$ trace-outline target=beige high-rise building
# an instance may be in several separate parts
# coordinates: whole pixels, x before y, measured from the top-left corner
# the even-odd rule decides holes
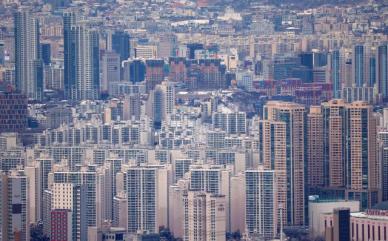
[[[231,198],[230,199],[230,214],[231,232],[242,231],[246,230],[245,225],[245,216],[246,216],[244,211],[246,206],[245,192],[246,192],[245,178],[245,174],[244,173],[240,173],[235,176],[231,177],[230,184],[231,182],[230,194]]]
[[[282,211],[282,215],[278,214],[279,220],[282,216],[282,221],[285,225],[287,222],[287,186],[286,143],[286,123],[284,122],[264,120],[259,120],[259,137],[260,141],[259,150],[259,162],[263,164],[263,167],[267,170],[275,170],[276,172],[277,198],[279,205],[283,207],[281,211]]]
[[[347,172],[346,179],[347,194],[355,199],[360,200],[363,208],[370,208],[378,202],[380,189],[379,188],[379,164],[377,158],[377,149],[376,136],[377,132],[376,127],[376,118],[373,114],[372,106],[364,102],[354,102],[346,106],[346,126],[347,133],[346,138],[347,142],[346,169]],[[367,200],[367,204],[366,202],[362,200]]]
[[[325,163],[328,163],[328,167],[326,167],[325,174],[326,179],[325,181],[325,185],[332,188],[343,187],[345,184],[345,174],[344,161],[345,157],[344,148],[344,141],[343,136],[345,128],[344,123],[345,104],[343,100],[336,99],[322,104],[322,111],[324,126],[323,124],[324,138],[324,146],[326,147],[324,150],[324,157]]]
[[[185,207],[184,216],[184,241],[224,241],[226,238],[226,201],[224,195],[220,195],[202,192],[188,191],[184,198]]]
[[[264,119],[272,121],[284,122],[286,126],[285,130],[286,134],[284,139],[286,143],[286,158],[287,194],[286,206],[287,210],[287,225],[303,225],[305,221],[305,132],[304,134],[305,126],[305,106],[298,104],[289,102],[275,101],[269,101],[264,107]]]
[[[321,110],[321,106],[310,106],[310,112],[307,117],[307,136],[308,140],[307,145],[308,178],[308,184],[309,188],[315,188],[324,186],[324,172],[323,152],[324,148],[323,137],[323,119]]]
[[[325,178],[325,186],[339,190],[345,190],[345,198],[360,200],[362,208],[369,208],[379,201],[380,198],[379,177],[380,179],[379,164],[377,156],[376,123],[377,120],[373,113],[373,107],[365,102],[360,101],[347,104],[342,100],[332,100],[322,104],[324,140],[325,149],[324,147]]]

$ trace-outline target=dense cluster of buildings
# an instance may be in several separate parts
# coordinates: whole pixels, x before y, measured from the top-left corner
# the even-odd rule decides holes
[[[193,241],[318,239],[335,240],[387,240],[388,164],[388,7],[379,1],[358,4],[317,6],[310,9],[302,9],[296,6],[254,1],[193,0],[155,1],[69,1],[28,1],[6,0],[0,2],[0,159],[0,241],[28,241],[31,234],[45,236],[52,241],[115,241],[176,240]]]

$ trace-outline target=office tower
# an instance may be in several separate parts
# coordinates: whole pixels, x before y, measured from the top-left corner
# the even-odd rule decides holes
[[[83,240],[87,240],[87,232],[88,228],[87,221],[87,201],[86,197],[87,193],[87,189],[86,185],[79,185],[71,183],[54,183],[52,187],[52,200],[51,223],[51,238],[55,237],[64,231],[68,237],[70,236],[72,240],[82,241]],[[55,216],[59,215],[59,210],[65,210],[69,212],[61,220],[57,220]],[[68,228],[70,224],[67,223],[69,218],[71,221],[71,227],[69,230]],[[68,225],[62,225],[64,221]]]
[[[282,213],[282,221],[285,225],[289,220],[287,215],[290,215],[289,208],[292,208],[288,204],[292,202],[288,199],[292,197],[286,195],[290,193],[287,189],[287,185],[289,182],[289,177],[290,173],[287,172],[286,143],[286,129],[287,127],[285,122],[275,121],[262,120],[258,122],[259,126],[259,147],[259,162],[263,165],[266,170],[276,170],[277,200],[278,204],[284,207],[280,210]],[[278,216],[280,223],[280,212]]]
[[[383,98],[387,98],[388,96],[388,57],[387,59],[388,53],[388,45],[387,44],[378,46],[377,52],[376,65],[376,72],[378,88],[378,92]]]
[[[41,57],[44,65],[49,65],[51,62],[51,44],[49,43],[41,43],[40,45]]]
[[[120,75],[120,57],[117,53],[108,51],[109,52],[106,52],[102,55],[101,66],[102,75],[101,80],[101,92],[106,93],[107,93],[110,88],[110,83],[113,82],[118,82],[121,80]]]
[[[286,126],[286,153],[287,187],[287,224],[294,225],[303,225],[305,221],[305,160],[305,110],[304,106],[295,103],[276,101],[269,101],[264,107],[264,119],[275,121],[285,122]]]
[[[39,100],[43,98],[43,67],[39,51],[40,47],[39,40],[39,23],[37,19],[32,16],[28,9],[24,8],[14,14],[15,48],[15,61],[16,89],[29,98]]]
[[[275,55],[272,61],[273,69],[269,70],[274,72],[273,73],[273,79],[276,80],[283,80],[287,78],[293,77],[297,77],[291,74],[294,68],[296,70],[299,65],[300,61],[298,57],[291,57],[279,55]],[[302,70],[307,72],[308,74],[308,70],[306,66],[301,66],[300,69],[300,73],[302,73]],[[297,74],[299,75],[298,77],[303,77],[306,81],[306,79],[302,74]]]
[[[246,113],[244,112],[240,112],[234,111],[227,109],[221,109],[221,110],[214,113],[213,112],[212,121],[213,127],[225,131],[229,134],[242,134],[246,133]]]
[[[69,12],[64,12],[63,17],[63,24],[64,58],[64,83],[65,97],[69,99],[75,94],[72,93],[76,90],[75,73],[75,64],[74,60],[75,56],[75,47],[74,43],[71,29],[73,25],[75,25],[77,21],[77,17],[75,12],[67,11]]]
[[[226,220],[226,203],[225,196],[202,192],[188,191],[184,198],[184,235],[183,240],[188,241],[222,241],[226,239],[226,232],[225,228]]]
[[[127,82],[132,82],[133,84],[137,83],[142,82],[145,80],[146,68],[145,62],[143,60],[139,59],[129,59],[122,62],[123,72],[123,77],[122,79]]]
[[[340,72],[341,70],[341,55],[340,50],[335,50],[329,53],[329,63],[330,65],[328,66],[330,70],[329,77],[330,75],[330,82],[332,83],[333,89],[333,97],[337,99],[341,97],[342,87],[342,81]]]
[[[188,59],[195,59],[195,51],[199,50],[203,50],[204,48],[203,44],[197,43],[189,43],[191,44],[187,44],[187,52],[186,57],[187,55]]]
[[[264,170],[263,168],[259,168],[259,170],[249,170],[245,171],[245,176],[246,180],[245,184],[246,188],[246,229],[249,234],[255,234],[260,236],[267,240],[273,239],[277,235],[278,217],[277,218],[279,206],[277,202],[276,187],[276,182],[275,171],[271,170]]]
[[[367,86],[370,87],[374,88],[375,86],[378,87],[378,85],[376,85],[377,81],[377,55],[376,48],[372,47],[371,47],[366,57],[368,70],[367,77]]]
[[[367,69],[366,68],[367,61],[366,58],[366,50],[364,45],[355,45],[353,51],[352,67],[354,86],[357,87],[362,87],[368,83],[366,76]]]
[[[22,132],[26,129],[27,125],[27,117],[28,113],[27,106],[27,97],[23,94],[11,92],[4,92],[0,91],[0,133],[5,132]]]
[[[165,78],[165,74],[164,67],[165,65],[164,60],[151,59],[147,59],[145,63],[146,63],[146,77],[145,75],[146,83],[146,87],[147,91],[150,91],[154,89],[156,85],[161,84],[161,83]]]
[[[120,63],[122,63],[122,61],[127,60],[130,56],[130,38],[129,34],[123,31],[115,31],[112,35],[112,50],[116,52],[120,57]]]
[[[3,40],[0,40],[0,65],[4,65],[5,63],[5,44]]]
[[[169,115],[175,112],[175,90],[174,83],[169,82],[165,81],[161,84],[156,86],[151,92],[147,101],[147,112],[148,116],[152,118],[156,126],[160,126],[161,122],[167,119]]]
[[[167,212],[168,212],[168,173],[168,168],[161,166],[147,166],[143,167],[130,167],[126,172],[126,183],[128,202],[128,233],[144,232],[157,233],[160,226],[167,226],[168,218]]]
[[[135,50],[135,58],[145,59],[145,60],[158,58],[157,57],[158,55],[157,52],[157,47],[158,46],[149,44],[150,45],[143,44],[139,44],[135,47],[134,52]]]
[[[348,208],[335,208],[333,214],[333,222],[331,227],[327,228],[326,232],[325,237],[327,241],[334,241],[351,240],[351,235],[350,231],[351,227],[350,209]]]
[[[324,186],[324,158],[323,154],[324,152],[323,117],[320,106],[311,106],[310,111],[307,117],[307,154],[308,176],[308,185],[310,189]]]
[[[0,175],[0,187],[1,191],[0,200],[0,212],[1,234],[2,241],[26,241],[30,239],[30,234],[29,229],[30,225],[29,220],[29,207],[28,203],[29,201],[28,178],[20,171],[13,170],[7,173],[2,172]]]

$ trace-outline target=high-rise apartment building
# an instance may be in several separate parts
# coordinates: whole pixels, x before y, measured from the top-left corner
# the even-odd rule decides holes
[[[51,227],[50,240],[61,241],[72,241],[73,239],[73,214],[71,210],[67,209],[55,209],[51,211],[51,215],[50,220],[51,220],[50,227]]]
[[[317,187],[324,187],[324,155],[323,157],[324,149],[324,141],[323,130],[323,118],[320,106],[311,106],[309,113],[307,116],[307,154],[308,176],[308,186],[313,189]]]
[[[258,170],[249,170],[245,171],[246,199],[246,229],[249,234],[255,234],[260,236],[266,240],[271,240],[277,235],[279,206],[277,200],[277,190],[276,179],[274,170],[265,170],[262,168]]]
[[[372,106],[364,102],[345,103],[341,100],[334,99],[321,105],[323,121],[323,139],[324,147],[323,151],[324,161],[324,182],[326,187],[340,191],[345,191],[344,197],[349,199],[360,200],[362,208],[367,208],[372,206],[379,201],[379,193],[380,167],[377,155],[376,118],[373,113]]]
[[[267,170],[274,170],[276,174],[277,203],[283,207],[281,210],[282,215],[278,214],[279,221],[280,223],[280,216],[282,216],[282,221],[285,225],[287,222],[287,214],[289,214],[288,210],[289,206],[287,206],[287,199],[291,197],[287,195],[288,191],[287,190],[288,177],[286,157],[286,122],[264,120],[260,120],[258,124],[259,130],[258,136],[259,142],[258,149],[259,147],[259,161],[263,166]]]
[[[40,58],[39,27],[39,23],[37,19],[33,17],[28,8],[23,8],[16,12],[14,16],[15,46],[15,61],[16,89],[29,98],[37,100],[42,99],[44,86],[43,85],[43,64]]]
[[[175,88],[174,83],[168,81],[164,81],[164,82],[156,86],[154,90],[152,90],[147,101],[147,113],[153,120],[156,125],[160,125],[160,123],[168,118],[171,113],[172,115],[175,111]]]
[[[87,198],[86,200],[87,190],[86,185],[81,185],[70,183],[54,183],[52,187],[52,207],[50,222],[51,220],[51,238],[62,236],[66,233],[67,241],[71,236],[71,240],[76,240],[78,241],[87,240],[87,232],[88,228],[87,219]],[[62,212],[58,211],[60,210],[65,210]]]
[[[225,168],[220,165],[214,165],[210,166],[206,165],[203,166],[199,165],[192,165],[189,172],[190,182],[190,190],[195,191],[200,191],[214,194],[223,195],[225,196],[226,220],[226,230],[230,230],[230,184],[231,172],[229,167]]]
[[[11,170],[13,171],[6,173],[0,173],[0,211],[1,235],[2,241],[25,241],[30,240],[30,235],[29,228],[30,230],[29,215],[29,200],[28,179],[22,171]]]
[[[325,165],[324,168],[324,179],[325,186],[334,187],[343,187],[345,183],[345,170],[344,166],[345,152],[345,139],[344,141],[345,123],[344,117],[345,111],[345,104],[343,100],[337,99],[339,100],[332,100],[321,105],[322,110],[323,124],[323,133],[324,137],[323,140],[324,148],[323,152]]]
[[[213,126],[214,128],[218,128],[225,131],[229,134],[242,134],[246,133],[246,128],[247,130],[246,123],[246,113],[244,112],[239,112],[230,110],[225,108],[217,112],[213,113],[212,120]]]
[[[345,135],[346,145],[345,149],[346,153],[345,158],[345,169],[346,177],[345,181],[348,195],[350,199],[360,200],[361,206],[363,208],[372,208],[379,200],[379,181],[380,175],[379,170],[380,166],[377,157],[377,147],[376,143],[377,139],[376,134],[376,118],[373,114],[372,106],[364,102],[355,102],[350,104],[346,107],[345,120]]]
[[[73,25],[75,25],[77,21],[77,17],[76,12],[68,11],[63,13],[63,21],[64,55],[64,93],[66,98],[69,98],[73,96],[73,92],[75,89],[76,84],[75,81],[75,61],[74,63],[75,48],[74,44],[72,40],[72,33],[71,29]]]
[[[99,94],[100,79],[99,52],[99,36],[97,31],[90,28],[86,23],[82,23],[71,27],[72,41],[73,39],[74,49],[75,52],[72,61],[74,61],[75,83],[75,91],[73,92],[75,95],[75,99],[79,100],[86,99],[94,99],[98,98]]]
[[[306,196],[305,189],[306,188],[305,183],[306,172],[305,167],[305,107],[296,103],[276,101],[269,101],[264,107],[264,119],[268,120],[284,122],[286,125],[286,159],[287,181],[287,224],[294,225],[303,225],[305,221],[305,207],[306,209],[305,200]]]
[[[161,166],[146,166],[142,167],[130,167],[126,172],[126,183],[128,203],[128,232],[135,233],[139,231],[146,232],[157,233],[160,226],[167,226],[168,218],[168,184],[168,175],[169,170],[165,167]]]
[[[72,184],[72,188],[79,187],[83,190],[80,192],[86,196],[82,197],[84,201],[82,202],[87,206],[83,209],[86,209],[86,215],[85,213],[87,227],[90,226],[97,226],[96,207],[96,173],[92,170],[81,170],[79,171],[55,171],[49,174],[49,179],[53,181],[53,184],[59,183],[60,184],[68,185]],[[53,209],[56,209],[56,205],[52,204]],[[62,206],[57,208],[63,209]],[[54,190],[53,192],[53,199],[54,197]]]
[[[99,53],[99,35],[97,31],[89,26],[87,22],[83,21],[77,21],[77,15],[73,12],[65,12],[63,18],[64,28],[64,52],[65,72],[64,76],[65,88],[65,96],[69,99],[81,100],[86,99],[96,99],[99,97],[100,75],[100,69],[99,62],[100,58]]]
[[[225,228],[226,220],[226,203],[225,196],[203,192],[188,191],[183,197],[184,207],[184,234],[183,241],[222,241],[226,239],[226,232]]]

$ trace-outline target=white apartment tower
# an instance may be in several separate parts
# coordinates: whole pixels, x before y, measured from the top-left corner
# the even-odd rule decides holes
[[[130,167],[126,172],[128,207],[128,232],[134,233],[139,232],[144,232],[157,233],[160,226],[168,226],[168,169],[163,166],[142,166],[140,167]]]
[[[226,240],[226,232],[225,228],[226,220],[226,202],[225,197],[226,196],[202,192],[189,191],[183,196],[184,204],[184,241],[222,241]]]
[[[277,216],[278,210],[276,188],[275,171],[260,169],[258,170],[248,170],[245,172],[246,196],[246,208],[245,212],[246,218],[246,227],[247,233],[257,235],[267,240],[273,239],[277,233]]]

